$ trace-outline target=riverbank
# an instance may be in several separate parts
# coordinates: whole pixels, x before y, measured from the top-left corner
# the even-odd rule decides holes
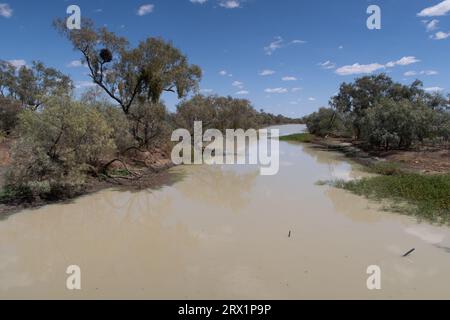
[[[171,181],[166,171],[174,166],[169,157],[168,153],[161,149],[157,148],[150,152],[133,149],[129,150],[124,157],[108,164],[107,170],[103,173],[90,176],[81,187],[74,189],[54,197],[50,196],[47,198],[31,198],[9,192],[5,187],[5,175],[11,163],[11,148],[13,144],[13,140],[10,139],[0,142],[0,218],[13,214],[24,209],[37,208],[50,204],[57,203],[62,203],[73,200],[81,196],[92,194],[99,191],[111,188],[117,188],[125,190],[140,190],[152,188],[156,188]]]
[[[450,160],[448,150],[408,151],[399,151],[387,153],[370,153],[366,152],[347,140],[332,138],[321,138],[305,133],[280,138],[285,141],[293,141],[313,144],[315,146],[322,149],[341,152],[354,161],[365,166],[366,170],[376,176],[349,181],[336,180],[327,182],[333,186],[350,191],[355,194],[379,201],[388,200],[385,210],[414,216],[420,219],[425,219],[431,222],[443,224],[450,224],[450,167]]]

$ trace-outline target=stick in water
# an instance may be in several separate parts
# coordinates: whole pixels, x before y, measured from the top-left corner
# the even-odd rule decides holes
[[[407,257],[408,256],[415,251],[415,248],[412,249],[405,254],[404,253],[403,257]]]

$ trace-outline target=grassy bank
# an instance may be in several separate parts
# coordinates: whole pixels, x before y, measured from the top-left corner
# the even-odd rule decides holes
[[[308,133],[302,133],[300,134],[296,134],[280,137],[280,141],[293,142],[307,143],[311,143],[313,141],[314,137],[314,136]]]
[[[392,211],[415,216],[419,218],[434,222],[445,224],[450,224],[450,174],[432,175],[427,175],[416,173],[411,173],[403,170],[399,164],[381,163],[369,168],[370,172],[379,174],[378,176],[366,178],[359,180],[347,182],[341,181],[335,182],[335,186],[352,192],[358,195],[364,196],[370,199],[381,200],[389,200],[388,210]]]

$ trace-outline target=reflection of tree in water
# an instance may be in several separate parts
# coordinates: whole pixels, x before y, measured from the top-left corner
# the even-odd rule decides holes
[[[222,168],[218,166],[197,166],[192,168],[192,170],[188,180],[184,183],[180,184],[178,190],[191,200],[209,204],[222,208],[229,208],[235,211],[241,209],[250,203],[249,194],[253,187],[256,179],[259,175],[259,171],[247,172],[237,172]]]
[[[162,210],[163,208],[167,208],[173,199],[157,191],[159,191],[165,187],[171,186],[185,178],[184,172],[179,168],[175,168],[154,177],[151,188],[141,189],[133,189],[121,188],[114,192],[105,192],[102,198],[111,208],[114,212],[123,219],[137,219],[143,215],[154,214],[163,214],[166,210]]]
[[[308,145],[303,147],[303,152],[308,155],[312,157],[317,163],[327,165],[329,173],[331,178],[342,179],[342,178],[349,179],[354,179],[359,177],[360,175],[357,171],[353,170],[353,164],[349,163],[350,159],[346,159],[344,155],[338,153],[321,146]]]

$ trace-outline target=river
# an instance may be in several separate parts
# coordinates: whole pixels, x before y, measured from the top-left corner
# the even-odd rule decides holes
[[[366,175],[360,167],[337,153],[324,151],[306,145],[280,142],[280,173],[274,176],[260,176],[258,168],[237,166],[187,166],[170,169],[171,181],[157,189],[138,192],[106,190],[79,198],[69,203],[49,205],[38,209],[26,210],[0,221],[0,298],[51,299],[315,299],[450,299],[450,229],[418,222],[409,217],[383,212],[380,205],[342,190],[316,184],[319,180],[354,179]],[[71,265],[80,265],[82,290],[69,291],[66,287],[66,268]],[[374,264],[381,268],[381,290],[367,290],[367,268]],[[302,131],[302,125],[280,126],[282,135]],[[404,259],[403,254],[413,248],[417,250]]]

